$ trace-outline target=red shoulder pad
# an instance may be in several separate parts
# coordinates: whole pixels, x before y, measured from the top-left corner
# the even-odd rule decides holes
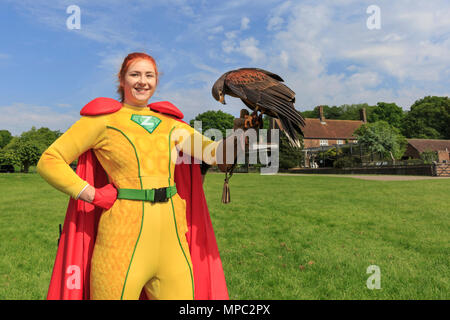
[[[171,103],[167,101],[163,101],[159,102],[155,102],[148,105],[149,108],[153,111],[154,111],[170,115],[175,117],[179,119],[183,119],[184,115],[176,106]]]
[[[82,108],[79,115],[85,116],[89,116],[107,114],[116,112],[122,108],[122,104],[118,101],[114,99],[110,98],[103,97],[99,97],[91,101]]]

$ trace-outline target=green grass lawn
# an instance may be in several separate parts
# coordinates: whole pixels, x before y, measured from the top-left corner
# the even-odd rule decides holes
[[[205,190],[220,251],[231,299],[450,299],[449,277],[450,235],[450,180],[386,181],[368,181],[343,177],[309,176],[264,176],[257,174],[235,174],[230,181],[232,203],[221,204],[221,196],[224,176],[220,174],[208,174],[205,181]],[[45,299],[56,251],[59,223],[63,223],[68,197],[50,187],[36,174],[0,174],[0,299]],[[370,275],[365,272],[370,265],[379,266],[381,274],[381,289],[369,290],[365,284]]]

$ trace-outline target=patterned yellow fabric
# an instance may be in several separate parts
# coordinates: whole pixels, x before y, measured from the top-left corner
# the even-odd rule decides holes
[[[85,181],[78,177],[68,165],[88,149],[93,149],[99,161],[107,173],[111,182],[118,188],[137,189],[146,189],[166,187],[173,184],[175,163],[180,151],[198,157],[211,164],[215,164],[215,153],[218,143],[206,138],[189,126],[162,114],[154,112],[146,108],[135,107],[125,104],[118,112],[106,115],[82,117],[43,153],[37,168],[42,177],[58,189],[76,198],[86,185]],[[99,224],[97,237],[91,264],[91,299],[137,299],[144,286],[149,297],[157,299],[193,299],[193,279],[191,262],[185,235],[187,231],[185,212],[185,202],[176,194],[169,202],[157,203],[120,199],[116,201],[112,208],[102,214]],[[133,115],[157,117],[161,121],[151,133],[142,125],[131,120]]]

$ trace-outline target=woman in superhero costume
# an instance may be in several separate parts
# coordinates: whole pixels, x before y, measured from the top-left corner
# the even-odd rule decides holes
[[[158,71],[154,59],[143,53],[134,53],[126,56],[119,74],[119,92],[122,98],[121,102],[106,98],[99,98],[86,105],[81,112],[83,116],[44,152],[37,166],[38,172],[50,184],[75,199],[70,202],[54,268],[48,295],[49,299],[176,299],[227,299],[228,295],[219,255],[201,186],[198,168],[177,169],[178,179],[175,172],[176,160],[182,153],[202,160],[210,165],[218,164],[223,171],[229,166],[221,164],[225,158],[224,141],[215,142],[203,136],[178,118],[182,118],[181,112],[169,102],[147,104],[158,84]],[[68,165],[80,156],[77,174]],[[99,168],[102,173],[104,182],[99,184]],[[93,219],[95,210],[100,211]],[[179,195],[184,192],[184,199]],[[198,198],[198,191],[203,198]]]

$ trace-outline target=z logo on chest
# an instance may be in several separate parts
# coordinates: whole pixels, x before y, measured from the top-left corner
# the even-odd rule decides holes
[[[150,133],[152,133],[157,127],[161,122],[162,121],[158,118],[154,116],[146,116],[133,114],[131,118],[132,121],[140,125],[141,126]]]

